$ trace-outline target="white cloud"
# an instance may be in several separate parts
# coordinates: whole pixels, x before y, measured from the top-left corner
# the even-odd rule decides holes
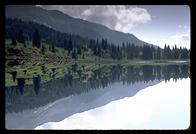
[[[189,27],[186,25],[185,24],[183,28],[186,29]]]
[[[92,15],[92,14],[91,10],[87,9],[88,10],[84,10],[81,15],[84,16],[88,16]]]
[[[180,28],[188,29],[188,26],[186,25],[178,25],[179,29]]]
[[[159,37],[141,37],[141,36],[138,38],[146,42],[151,43],[158,46],[162,48],[164,48],[165,44],[170,46],[170,48],[171,48],[176,45],[178,48],[183,47],[181,48],[187,47],[185,48],[190,49],[190,31],[189,29],[187,33],[179,33],[166,37],[163,38]]]
[[[177,34],[172,36],[171,35],[171,40],[172,38],[175,42],[175,39],[177,41],[188,42],[190,39],[188,35],[189,34]]]
[[[79,18],[93,22],[104,25],[112,29],[124,32],[127,32],[131,30],[131,28],[132,28],[138,24],[146,23],[150,21],[151,20],[151,16],[146,9],[137,7],[129,7],[121,5],[103,5],[105,6],[97,5],[62,5],[64,6],[56,5],[51,5],[53,6],[42,7],[49,9],[57,9],[65,13],[74,17]]]
[[[180,47],[183,47],[190,48],[190,34],[186,33],[187,34],[176,34],[170,37],[171,40],[169,41],[174,44],[174,43]]]

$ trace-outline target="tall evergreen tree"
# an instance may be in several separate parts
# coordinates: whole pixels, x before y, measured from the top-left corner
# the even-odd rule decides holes
[[[143,53],[142,58],[145,60],[151,60],[152,58],[152,51],[150,47],[145,45],[143,47]]]
[[[80,56],[82,53],[81,48],[79,47],[77,52]]]
[[[70,53],[72,51],[73,47],[72,41],[70,37],[68,45],[68,53]]]
[[[56,45],[52,44],[52,48],[51,49],[53,50],[51,50],[54,54],[56,51],[55,50],[55,46]]]
[[[25,42],[25,41],[22,29],[19,29],[18,34],[17,41],[24,44]]]
[[[33,38],[33,45],[37,47],[38,48],[40,48],[40,38],[39,31],[37,29],[34,31]]]
[[[161,58],[161,48],[159,46],[156,51],[156,59],[160,60]]]
[[[42,45],[41,51],[43,55],[45,52],[45,47]]]
[[[165,44],[163,52],[163,58],[166,59],[168,58],[168,50],[166,44]]]
[[[170,48],[168,44],[167,51],[167,59],[172,59],[171,49]]]
[[[77,55],[75,48],[72,53],[72,58],[76,60],[78,58]]]
[[[179,51],[176,45],[175,45],[173,49],[172,48],[172,53],[173,57],[172,55],[173,59],[178,59],[179,57]]]
[[[184,59],[188,59],[189,58],[188,54],[188,50],[185,48],[182,49],[181,58]]]
[[[65,50],[68,49],[68,43],[66,39],[64,41],[64,46],[63,46]]]

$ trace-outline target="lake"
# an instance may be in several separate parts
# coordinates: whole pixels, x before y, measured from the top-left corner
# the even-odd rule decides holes
[[[132,129],[187,129],[190,124],[190,65],[186,65],[182,64],[178,65],[123,65],[88,65],[72,64],[66,73],[62,68],[52,68],[44,70],[42,66],[42,72],[35,75],[31,78],[18,78],[15,73],[11,73],[13,77],[13,81],[17,81],[17,85],[10,86],[6,86],[6,120],[5,124],[7,129]],[[50,71],[51,80],[43,82],[45,73],[46,75]],[[28,81],[32,81],[32,84],[28,84]],[[63,77],[57,77],[61,75],[63,74]]]

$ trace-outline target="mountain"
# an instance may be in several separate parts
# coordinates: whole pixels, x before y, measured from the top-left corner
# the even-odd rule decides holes
[[[122,45],[123,42],[128,42],[133,43],[140,46],[147,45],[153,45],[140,40],[132,34],[125,34],[125,33],[113,30],[110,29],[105,26],[80,19],[74,18],[63,13],[57,10],[47,10],[36,6],[28,5],[8,5],[10,6],[6,6],[6,17],[13,18],[18,18],[23,20],[24,21],[31,21],[46,25],[47,26],[61,32],[66,33],[79,35],[83,37],[87,37],[91,39],[97,39],[97,37],[100,41],[102,38],[106,38],[109,42],[118,45]]]

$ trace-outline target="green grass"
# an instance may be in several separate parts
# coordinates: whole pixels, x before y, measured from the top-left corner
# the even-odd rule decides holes
[[[41,83],[44,83],[52,80],[53,78],[49,76],[53,75],[53,73],[52,69],[55,68],[55,79],[57,79],[61,78],[65,76],[65,74],[71,73],[71,75],[75,78],[79,78],[79,76],[77,72],[74,72],[71,70],[73,63],[69,62],[63,62],[61,63],[57,62],[37,61],[27,61],[29,62],[25,62],[21,67],[16,69],[17,68],[8,67],[6,68],[5,77],[5,85],[8,86],[12,86],[17,85],[17,84],[16,80],[15,83],[12,78],[12,75],[9,73],[8,72],[16,71],[17,73],[17,77],[15,78],[29,78],[31,79],[24,84],[33,84],[33,82],[32,78],[37,76],[38,75],[42,76],[41,77]],[[77,66],[77,70],[81,70],[82,72],[81,76],[87,75],[85,76],[87,76],[85,80],[83,80],[83,82],[87,82],[89,78],[93,75],[93,71],[99,69],[97,68],[106,67],[106,69],[104,73],[109,73],[110,70],[107,70],[107,67],[114,65],[117,65],[117,63],[106,63],[102,64],[88,63],[78,63]],[[131,65],[135,65],[133,66],[138,67],[144,65],[171,65],[171,63],[169,61],[167,64],[165,63],[160,64],[156,63],[148,63],[136,64],[136,60],[135,62],[131,64],[129,63],[123,63],[119,65],[123,65],[125,67]],[[42,66],[46,67],[45,68],[45,74],[42,70]],[[25,75],[24,71],[27,70],[26,74]],[[186,64],[184,63],[178,63],[179,66],[179,64]],[[177,64],[177,63],[173,63],[173,64]]]
[[[26,61],[18,68],[16,68],[8,66],[8,63],[12,60],[6,60],[5,67],[5,85],[8,86],[12,86],[17,85],[17,82],[12,80],[12,76],[9,72],[17,71],[17,77],[15,78],[31,78],[35,77],[38,75],[42,76],[41,77],[41,83],[44,83],[49,81],[52,80],[51,75],[53,74],[52,69],[53,68],[57,69],[55,70],[56,74],[55,79],[58,79],[64,77],[64,75],[69,73],[72,67],[73,62],[49,62],[40,60],[36,61]],[[91,49],[87,49],[87,51],[83,54],[85,55],[85,59],[82,58],[82,55],[78,55],[78,70],[82,70],[82,76],[86,75],[87,76],[85,80],[82,81],[87,83],[88,79],[92,76],[94,70],[98,69],[99,67],[108,66],[119,64],[124,65],[134,65],[138,66],[143,65],[160,65],[181,64],[190,64],[189,60],[186,61],[188,62],[178,63],[174,62],[176,61],[170,60],[152,60],[148,61],[134,60],[119,60],[121,61],[111,59],[107,54],[104,59],[93,55],[93,53]],[[5,43],[5,51],[7,56],[8,56],[12,53],[7,52],[9,48],[17,48],[21,49],[24,53],[24,55],[42,57],[56,57],[71,58],[71,53],[69,56],[67,51],[62,48],[56,47],[56,52],[54,53],[49,50],[49,45],[45,43],[41,43],[45,48],[45,52],[43,55],[41,52],[41,48],[38,48],[32,45],[32,42],[30,42],[26,43],[26,47],[24,47],[24,44],[19,43],[18,42],[16,46],[11,45],[11,40],[6,40]],[[27,84],[33,84],[33,80],[29,79],[26,83]],[[79,77],[77,73],[71,72],[74,77],[75,78]],[[42,66],[45,66],[46,73],[43,73],[42,68]],[[27,70],[26,74],[24,74],[25,69],[26,70]],[[84,70],[83,71],[83,66],[84,66]]]
[[[31,79],[24,84],[33,84],[33,82],[32,78],[37,76],[38,75],[42,76],[41,77],[41,83],[44,83],[49,81],[53,79],[53,78],[49,77],[54,74],[53,73],[52,69],[55,68],[55,79],[58,79],[64,77],[65,74],[68,74],[69,70],[71,70],[73,64],[69,62],[62,62],[61,64],[57,62],[46,62],[48,61],[43,62],[36,66],[34,65],[38,62],[36,61],[28,61],[30,62],[25,62],[24,65],[19,68],[15,69],[10,67],[7,67],[5,75],[5,85],[8,86],[13,86],[17,85],[17,84],[16,80],[15,83],[12,78],[12,75],[9,73],[8,72],[16,71],[17,73],[17,77],[15,78],[29,78]],[[82,73],[82,75],[86,75],[88,76],[86,80],[83,81],[87,81],[91,76],[93,74],[92,71],[98,69],[99,66],[95,64],[87,64],[81,63],[83,64],[78,64],[77,70],[83,70]],[[71,71],[71,72],[74,77],[75,78],[79,77],[78,74]],[[43,72],[41,66],[45,66],[45,69],[46,73]],[[27,70],[26,74],[24,74],[23,70]],[[84,71],[82,67],[82,66],[84,66]]]
[[[63,49],[64,48],[56,47],[55,48],[56,52],[54,53],[49,50],[49,45],[45,43],[40,43],[42,44],[40,45],[45,47],[45,52],[43,53],[41,52],[41,48],[36,48],[38,47],[33,46],[31,41],[26,42],[26,47],[24,47],[24,44],[19,43],[18,42],[16,46],[11,45],[11,40],[6,40],[5,43],[5,49],[6,55],[10,55],[10,53],[8,51],[9,48],[18,48],[22,50],[23,50],[24,54],[25,55],[39,57],[59,57],[71,59],[71,52],[68,56],[68,51]],[[103,64],[108,63],[116,63],[125,64],[123,63],[132,64],[170,64],[176,64],[175,61],[171,60],[154,60],[144,61],[139,59],[129,60],[123,59],[119,61],[120,60],[114,60],[109,57],[109,55],[105,54],[103,59],[94,55],[91,49],[87,49],[87,51],[83,52],[82,50],[82,52],[85,56],[84,60],[82,57],[82,55],[78,55],[78,60],[79,62],[90,63],[99,63]],[[182,64],[190,64],[190,62],[188,59],[186,63],[179,63]],[[41,62],[40,60],[39,62]]]

